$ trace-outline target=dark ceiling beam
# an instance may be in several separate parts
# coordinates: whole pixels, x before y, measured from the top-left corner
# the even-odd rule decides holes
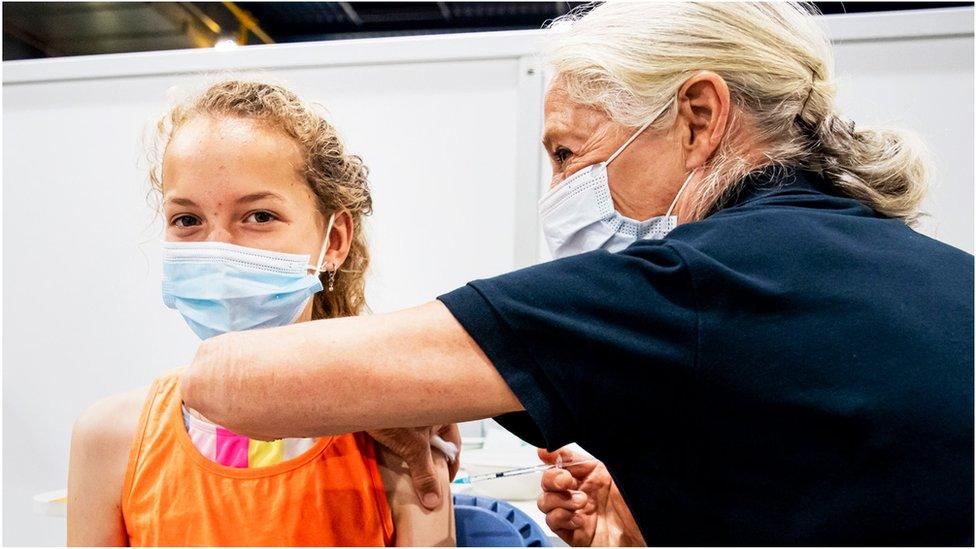
[[[11,5],[22,4],[31,4],[31,13],[41,17],[47,17],[53,15],[63,16],[65,15],[88,14],[95,12],[134,10],[143,9],[145,2],[86,2],[72,1],[50,2],[30,2],[17,1],[13,2],[4,2],[4,9],[9,10]]]
[[[350,20],[354,24],[358,27],[362,27],[363,23],[362,19],[356,11],[350,2],[339,2],[339,4],[345,14]]]
[[[189,42],[192,46],[202,48],[213,46],[216,41],[220,36],[221,28],[215,21],[189,2],[146,2],[151,8],[175,25],[186,35]]]
[[[143,40],[151,43],[154,38],[163,37],[172,37],[185,35],[185,32],[181,30],[173,30],[169,31],[159,31],[152,33],[137,32],[127,33],[116,33],[80,36],[69,36],[50,40],[50,45],[55,47],[72,44],[91,42],[119,40]]]
[[[219,23],[218,23],[198,7],[191,2],[179,2],[178,5],[209,31],[217,35],[221,33],[222,29]]]
[[[436,2],[437,5],[440,11],[442,16],[448,21],[452,21],[452,15],[449,8],[445,2]]]
[[[42,52],[49,57],[57,57],[66,55],[63,51],[49,44],[27,31],[13,24],[6,20],[3,21],[3,33],[11,36],[23,43],[37,50]]]
[[[256,18],[249,12],[238,7],[235,2],[227,1],[223,1],[223,5],[239,22],[241,29],[239,42],[242,46],[246,44],[246,34],[245,29],[253,34],[265,44],[272,44],[276,42],[260,27]]]

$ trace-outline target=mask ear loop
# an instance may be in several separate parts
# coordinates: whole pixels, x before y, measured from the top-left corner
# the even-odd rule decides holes
[[[635,139],[645,131],[656,118],[656,117],[651,119],[640,127],[630,138],[607,159],[604,164],[608,165],[618,156],[625,150],[627,146],[631,144]]]
[[[671,102],[670,100],[646,122],[619,148],[603,163],[608,165],[618,156],[640,135],[670,106]]]
[[[664,217],[669,217],[676,205],[681,195],[690,181],[696,170],[692,170],[680,188],[667,211]]]
[[[314,270],[317,275],[325,271],[324,259],[328,249],[330,241],[331,231],[334,225],[335,217],[335,213],[331,214],[327,225],[327,229],[324,241],[315,267],[310,266],[310,269]]]

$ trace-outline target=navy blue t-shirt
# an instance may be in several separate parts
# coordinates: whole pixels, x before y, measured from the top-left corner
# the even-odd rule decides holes
[[[704,221],[681,225],[663,240],[641,241],[618,253],[591,252],[471,283],[439,298],[481,347],[527,411],[497,419],[530,443],[552,449],[576,441],[606,464],[650,545],[973,544],[973,454],[974,256],[920,234],[854,200],[840,197],[817,173],[764,170],[747,177],[736,197]]]

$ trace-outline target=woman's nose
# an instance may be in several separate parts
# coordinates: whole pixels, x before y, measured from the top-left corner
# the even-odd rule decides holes
[[[207,235],[206,241],[211,242],[233,243],[233,237],[232,233],[222,226],[214,226]]]

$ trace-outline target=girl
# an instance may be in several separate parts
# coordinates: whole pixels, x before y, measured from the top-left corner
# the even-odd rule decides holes
[[[366,168],[358,156],[347,154],[334,128],[316,110],[282,87],[256,82],[226,81],[173,108],[156,126],[161,161],[154,163],[149,179],[160,194],[165,220],[163,302],[181,313],[191,328],[204,339],[219,333],[359,314],[364,306],[364,274],[369,256],[360,221],[372,210]],[[182,403],[177,375],[170,373],[155,380],[151,387],[104,399],[90,408],[77,420],[72,437],[68,490],[68,541],[70,545],[454,545],[453,513],[447,498],[436,511],[426,511],[415,496],[404,463],[363,433],[308,439],[250,440],[214,424]],[[437,465],[447,494],[448,474],[446,460],[438,454]]]

